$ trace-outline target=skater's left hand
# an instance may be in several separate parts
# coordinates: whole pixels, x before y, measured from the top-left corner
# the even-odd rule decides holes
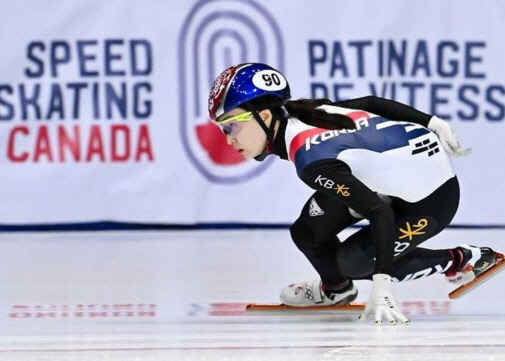
[[[465,149],[461,147],[454,131],[448,122],[434,115],[430,120],[428,124],[428,128],[434,132],[438,137],[442,146],[447,153],[452,156],[465,156],[471,153],[471,148],[467,148]]]
[[[373,277],[372,291],[366,304],[364,312],[359,316],[359,320],[365,320],[371,312],[375,312],[375,323],[381,324],[383,316],[392,324],[399,322],[406,324],[411,323],[402,313],[398,307],[394,298],[391,292],[391,277],[386,274],[375,274]]]

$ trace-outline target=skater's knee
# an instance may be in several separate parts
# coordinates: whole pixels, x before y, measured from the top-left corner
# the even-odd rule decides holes
[[[324,239],[316,237],[315,233],[312,229],[304,220],[300,218],[290,227],[291,238],[299,250],[307,256],[312,256],[319,255],[329,249],[330,246],[332,248],[335,247],[336,238]]]

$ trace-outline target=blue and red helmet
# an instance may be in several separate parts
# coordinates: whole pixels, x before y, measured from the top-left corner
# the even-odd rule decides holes
[[[284,100],[291,99],[289,84],[286,79],[280,72],[266,64],[258,63],[247,63],[229,67],[220,74],[214,82],[209,93],[208,107],[210,118],[214,120],[226,112],[232,109],[259,98],[268,96]]]

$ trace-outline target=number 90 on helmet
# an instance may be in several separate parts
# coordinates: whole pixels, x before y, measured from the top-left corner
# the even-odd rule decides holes
[[[255,99],[267,96],[286,100],[291,98],[289,85],[285,77],[280,72],[266,64],[258,63],[245,63],[227,68],[217,77],[212,86],[209,94],[208,105],[209,115],[212,120],[215,120],[226,112]]]

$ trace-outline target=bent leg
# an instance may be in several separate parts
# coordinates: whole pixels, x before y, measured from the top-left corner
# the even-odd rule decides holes
[[[353,217],[347,208],[336,200],[320,192],[315,192],[306,203],[299,217],[290,228],[291,236],[298,249],[304,254],[318,273],[325,284],[337,284],[346,280],[339,270],[335,261],[337,250],[340,245],[340,241],[336,235],[342,230],[352,224],[356,223],[359,219]]]
[[[449,224],[457,210],[459,199],[459,186],[456,178],[452,178],[425,199],[415,203],[409,203],[399,199],[393,199],[392,207],[395,213],[395,221],[397,229],[397,238],[395,242],[395,252],[393,277],[399,280],[413,279],[447,270],[452,263],[452,254],[447,250],[430,250],[417,247],[423,242],[439,233]],[[353,279],[369,279],[375,271],[375,263],[374,259],[375,249],[369,225],[350,236],[342,245],[337,252],[337,263],[342,274]]]

